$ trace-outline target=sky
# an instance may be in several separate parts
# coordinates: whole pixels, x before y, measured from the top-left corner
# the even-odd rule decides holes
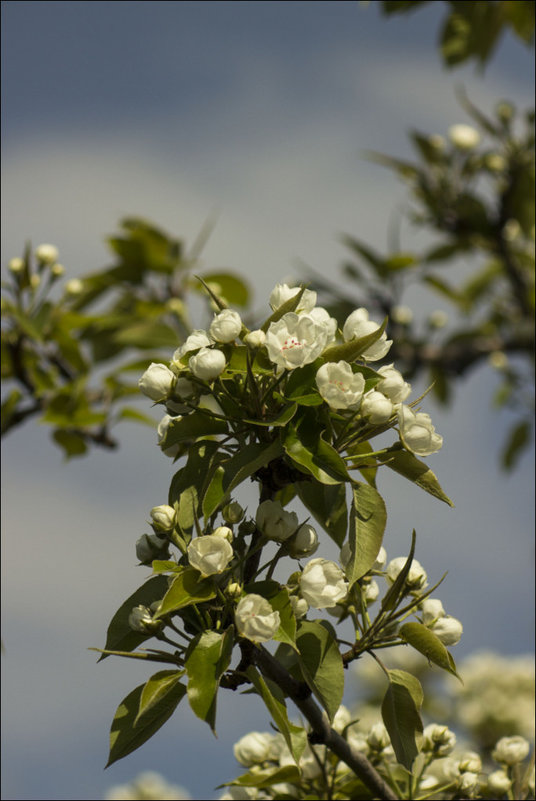
[[[143,215],[191,244],[208,217],[216,216],[216,227],[202,256],[206,269],[231,269],[250,280],[256,308],[266,308],[266,297],[277,281],[295,276],[299,260],[341,282],[341,231],[363,238],[378,249],[385,247],[389,216],[403,197],[403,189],[387,171],[363,159],[367,148],[403,157],[410,154],[405,132],[411,128],[444,135],[452,123],[469,121],[455,99],[454,86],[462,83],[473,101],[487,112],[503,97],[525,109],[533,100],[532,53],[508,36],[482,76],[472,66],[447,73],[440,67],[435,44],[443,4],[436,3],[412,16],[382,19],[377,3],[329,2],[2,2],[2,76],[2,265],[22,252],[25,241],[55,243],[69,278],[110,263],[104,241],[124,215]],[[88,646],[102,646],[110,616],[148,574],[136,566],[134,547],[152,507],[165,501],[173,467],[155,446],[155,432],[129,423],[117,431],[121,449],[64,464],[45,427],[33,422],[6,437],[2,452],[3,594],[3,797],[7,799],[92,799],[146,769],[155,769],[199,798],[217,798],[216,785],[238,774],[231,745],[247,731],[268,729],[267,713],[251,698],[222,692],[217,740],[185,705],[146,746],[105,771],[109,725],[118,702],[149,675],[145,666],[110,658],[97,666]],[[483,367],[458,386],[453,410],[425,402],[445,445],[429,462],[456,508],[449,509],[392,474],[379,480],[389,513],[385,542],[389,559],[407,553],[412,528],[417,530],[417,557],[436,580],[448,569],[440,596],[448,612],[464,621],[464,636],[454,652],[457,659],[483,648],[511,655],[533,650],[533,451],[526,453],[514,475],[501,474],[496,459],[510,416],[492,411],[490,399],[498,378]],[[417,242],[408,226],[403,232],[408,250]]]

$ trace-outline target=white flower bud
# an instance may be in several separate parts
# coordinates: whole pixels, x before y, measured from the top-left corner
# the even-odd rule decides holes
[[[176,349],[171,360],[175,363],[180,363],[183,356],[192,351],[207,347],[212,344],[205,330],[201,329],[195,329],[187,338],[185,342],[180,347]]]
[[[413,318],[413,313],[412,309],[407,306],[401,305],[396,305],[391,310],[390,317],[392,321],[400,325],[408,325],[412,322]]]
[[[387,555],[385,548],[381,546],[374,563],[372,566],[371,571],[382,571],[386,563]]]
[[[272,750],[273,735],[268,733],[254,732],[250,733],[240,738],[233,748],[233,752],[235,757],[240,764],[246,767],[261,763],[269,758]]]
[[[371,582],[364,583],[362,587],[364,599],[368,604],[372,603],[378,598],[379,594],[379,584],[374,580],[369,581]]]
[[[176,517],[176,513],[174,508],[166,504],[164,504],[152,508],[150,513],[153,523],[154,528],[158,531],[169,531],[174,528]]]
[[[434,623],[438,619],[444,617],[446,614],[442,602],[438,599],[426,598],[420,605],[423,616],[423,621],[424,625],[428,626]]]
[[[428,317],[428,323],[431,328],[438,329],[445,327],[448,322],[448,314],[442,310],[434,310]]]
[[[505,170],[507,166],[507,162],[505,158],[500,154],[496,153],[490,153],[485,156],[484,161],[485,166],[492,172],[501,172]]]
[[[256,349],[261,347],[265,344],[266,340],[266,336],[265,332],[260,329],[256,329],[251,331],[244,337],[244,341],[247,346],[253,349]]]
[[[222,573],[227,567],[233,556],[233,549],[228,540],[221,536],[209,535],[194,538],[189,545],[187,551],[190,565],[200,572],[203,577]]]
[[[341,734],[346,727],[351,723],[352,716],[350,712],[347,707],[341,704],[338,709],[334,717],[332,724],[332,728],[336,731]]]
[[[300,598],[299,596],[291,595],[290,600],[294,615],[295,615],[296,619],[300,619],[304,617],[307,613],[309,606],[307,602],[304,598]]]
[[[229,343],[234,341],[242,329],[242,321],[238,312],[230,309],[225,309],[215,315],[209,329],[209,335],[215,340],[222,343]]]
[[[300,592],[303,598],[313,607],[319,609],[333,607],[347,596],[348,584],[340,567],[334,562],[321,558],[316,558],[307,563],[300,577]]]
[[[242,591],[242,587],[239,583],[235,582],[230,582],[227,586],[225,590],[225,594],[230,598],[235,600],[241,597]]]
[[[430,628],[430,629],[444,645],[449,646],[455,645],[460,641],[463,631],[463,625],[459,620],[449,615],[439,618]]]
[[[164,622],[160,621],[154,621],[151,612],[147,606],[139,605],[132,609],[128,619],[128,626],[134,631],[145,634],[149,634],[161,628]]]
[[[503,370],[507,367],[509,363],[507,355],[503,352],[505,351],[496,350],[489,354],[488,363],[495,369],[499,370]]]
[[[266,337],[266,345],[269,358],[275,365],[290,370],[303,366],[312,362],[321,354],[327,343],[330,331],[330,327],[326,324],[318,321],[306,314],[286,313],[276,322],[272,322],[268,329]]]
[[[380,392],[392,401],[392,403],[401,403],[408,397],[411,392],[411,385],[405,381],[401,373],[395,369],[393,363],[379,368],[377,372],[382,376],[382,380],[379,381],[375,389]]]
[[[402,443],[407,449],[415,454],[422,456],[427,456],[436,452],[441,449],[443,442],[443,437],[435,432],[435,428],[432,423],[429,415],[424,413],[414,413],[412,409],[406,406],[402,405],[398,412],[398,416],[399,432]]]
[[[222,515],[225,522],[231,524],[235,524],[239,523],[242,519],[244,515],[244,510],[238,502],[234,501],[225,506],[222,511]]]
[[[58,261],[59,256],[59,252],[57,247],[53,245],[49,244],[41,244],[36,248],[35,252],[35,256],[37,260],[43,264],[53,264]]]
[[[142,393],[153,400],[158,401],[165,399],[172,389],[175,381],[175,375],[166,365],[159,363],[152,363],[139,379],[138,384]]]
[[[446,142],[443,136],[437,134],[433,134],[428,137],[428,142],[431,147],[438,151],[443,151],[445,148]]]
[[[332,362],[326,363],[319,368],[316,374],[316,383],[320,394],[332,409],[357,409],[362,399],[365,386],[365,379],[361,373],[353,373],[351,365],[342,360],[336,363]]]
[[[35,290],[39,287],[41,283],[41,279],[40,275],[36,274],[34,274],[30,276],[30,287]]]
[[[481,137],[480,132],[468,125],[464,124],[457,124],[449,127],[448,134],[450,140],[454,146],[461,150],[470,150],[476,147],[481,142]]]
[[[161,538],[155,534],[144,534],[136,541],[136,556],[141,563],[150,563],[154,559],[164,555],[164,552],[167,551],[167,540]]]
[[[203,347],[193,356],[189,360],[189,368],[193,375],[199,379],[209,381],[215,379],[222,373],[225,368],[226,364],[225,356],[222,351],[206,347]]]
[[[51,275],[55,278],[61,277],[65,272],[65,267],[58,263],[56,263],[51,266],[50,271]]]
[[[287,547],[289,555],[293,558],[298,559],[309,556],[316,552],[319,542],[317,533],[313,526],[306,523],[300,526],[298,530],[287,542]]]
[[[493,772],[487,776],[487,788],[498,797],[504,795],[510,791],[512,783],[505,771],[501,769]]]
[[[266,500],[259,505],[256,515],[256,525],[266,538],[280,542],[287,540],[297,529],[299,524],[296,512],[286,512],[278,501]]]
[[[530,748],[528,741],[524,738],[518,735],[502,737],[496,744],[491,756],[496,762],[510,766],[515,765],[523,761],[528,755]]]
[[[239,635],[255,642],[266,642],[272,638],[279,628],[280,624],[279,612],[273,610],[269,602],[261,596],[256,594],[247,594],[238,604],[235,613],[235,621],[237,629]]]
[[[411,563],[410,569],[406,579],[406,586],[411,590],[419,590],[424,588],[427,584],[427,575],[421,564],[414,558]],[[397,557],[389,562],[386,572],[387,580],[393,584],[407,561],[405,557]]]
[[[375,751],[381,751],[390,745],[390,738],[385,726],[381,721],[372,726],[367,736],[367,742],[370,748]]]
[[[64,288],[65,291],[68,295],[75,296],[82,293],[84,289],[84,284],[82,280],[77,278],[73,278],[66,282]]]
[[[468,751],[461,756],[458,763],[458,768],[461,773],[466,772],[470,772],[478,774],[482,771],[482,761],[480,755],[476,752]]]
[[[157,430],[157,437],[158,445],[162,446],[164,440],[170,425],[173,422],[181,419],[181,416],[171,416],[167,414],[164,415],[159,424]],[[179,451],[182,443],[177,443],[162,451],[167,457],[173,458]]]
[[[290,287],[286,284],[277,284],[270,294],[269,302],[270,306],[274,311],[286,302],[299,293],[300,287]],[[296,310],[297,313],[303,312],[307,313],[312,310],[316,303],[317,293],[311,290],[305,289]]]
[[[359,308],[350,314],[343,326],[343,336],[346,341],[356,338],[360,338],[376,331],[381,327],[373,321],[369,320],[369,314],[367,310],[363,308]],[[363,352],[362,357],[368,361],[376,361],[383,358],[389,350],[392,344],[392,340],[388,340],[384,331],[379,339]]]
[[[458,789],[464,796],[467,795],[472,796],[479,787],[479,782],[478,775],[473,772],[467,771],[462,774],[458,782]]]
[[[393,405],[390,399],[386,397],[379,391],[371,390],[364,395],[361,405],[360,410],[361,415],[367,419],[371,424],[376,425],[382,424],[388,421],[393,414]]]
[[[515,240],[521,232],[521,228],[518,220],[514,218],[511,218],[505,222],[502,232],[505,239],[510,242]]]
[[[440,757],[448,756],[454,749],[456,742],[456,735],[444,725],[432,723],[424,728],[423,735],[422,750],[426,752],[431,752]]]
[[[19,273],[23,271],[25,267],[25,260],[19,257],[14,257],[9,261],[8,265],[8,269],[13,273]]]
[[[212,536],[222,537],[230,543],[233,541],[233,533],[231,529],[226,526],[220,526],[213,530]]]

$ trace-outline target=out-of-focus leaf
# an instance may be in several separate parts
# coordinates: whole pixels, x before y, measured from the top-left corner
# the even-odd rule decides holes
[[[523,451],[528,445],[530,441],[531,423],[525,420],[514,425],[510,430],[507,437],[506,443],[501,455],[501,464],[504,470],[512,470],[515,466]]]

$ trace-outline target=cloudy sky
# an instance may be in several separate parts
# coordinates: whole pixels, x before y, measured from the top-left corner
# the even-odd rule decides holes
[[[366,149],[407,156],[406,131],[411,128],[444,134],[451,123],[468,121],[455,100],[454,85],[463,83],[471,99],[487,112],[503,96],[525,108],[533,93],[531,53],[507,36],[483,76],[471,68],[445,73],[438,62],[434,40],[444,5],[436,3],[415,16],[385,20],[374,2],[366,8],[354,2],[3,2],[3,265],[29,241],[56,243],[70,278],[108,263],[104,240],[124,215],[141,214],[191,243],[208,216],[217,215],[217,226],[203,255],[206,268],[231,268],[249,279],[259,308],[276,281],[294,273],[299,259],[338,281],[344,252],[337,237],[344,231],[384,247],[389,214],[404,195],[392,175],[362,159]],[[187,787],[195,798],[215,798],[214,786],[238,773],[231,744],[248,730],[268,728],[266,712],[249,697],[222,697],[218,740],[184,707],[148,745],[103,773],[110,722],[117,703],[148,675],[146,667],[109,659],[97,667],[87,646],[101,646],[110,616],[147,574],[135,566],[134,543],[143,531],[151,507],[165,501],[172,467],[155,446],[155,432],[125,424],[118,454],[98,453],[65,467],[45,428],[34,423],[8,436],[3,449],[4,766],[3,797],[11,799],[89,799],[102,796],[106,788],[151,767]],[[390,512],[385,544],[390,558],[406,553],[412,527],[418,531],[418,557],[433,578],[450,571],[440,595],[447,610],[464,621],[465,633],[456,655],[487,647],[507,654],[531,652],[533,642],[532,596],[533,525],[531,506],[533,453],[525,455],[516,473],[506,477],[497,467],[497,453],[510,417],[492,412],[489,400],[497,378],[482,368],[457,389],[455,409],[446,412],[426,402],[446,445],[430,462],[457,508],[450,510],[399,479],[385,476],[381,485]],[[404,245],[416,244],[408,228]]]

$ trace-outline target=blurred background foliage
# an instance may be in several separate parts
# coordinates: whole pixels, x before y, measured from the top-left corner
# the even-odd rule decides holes
[[[452,404],[455,385],[473,368],[487,362],[501,377],[493,403],[514,410],[515,418],[499,457],[504,468],[511,469],[531,437],[534,403],[534,109],[522,113],[506,100],[499,101],[492,114],[479,110],[460,89],[459,102],[476,126],[448,138],[413,130],[409,135],[416,155],[413,162],[371,152],[368,157],[393,171],[407,185],[407,203],[401,213],[414,229],[431,237],[431,244],[419,252],[402,248],[397,226],[388,231],[389,249],[381,254],[350,233],[342,238],[348,254],[340,278],[332,280],[304,268],[304,277],[319,294],[319,300],[341,323],[354,308],[362,305],[380,317],[389,316],[388,336],[395,341],[389,355],[408,380],[424,377],[441,403]],[[181,240],[139,217],[121,221],[119,233],[106,240],[114,260],[111,266],[60,285],[65,268],[53,261],[39,260],[28,244],[22,257],[10,260],[7,281],[2,284],[2,436],[33,416],[52,427],[52,437],[68,458],[85,454],[92,444],[112,449],[118,444],[111,429],[124,418],[155,426],[155,420],[136,409],[138,377],[151,361],[165,361],[192,328],[190,310],[193,304],[205,304],[207,322],[211,313],[196,277],[202,247],[211,226],[202,232],[189,251]],[[446,14],[438,40],[439,53],[447,68],[474,59],[482,70],[507,29],[526,45],[534,43],[534,2],[501,2],[445,2]],[[250,296],[247,282],[230,271],[202,272],[202,278],[247,318]],[[426,287],[450,312],[437,310],[421,321],[405,303],[406,292]],[[380,6],[386,16],[412,12],[427,4],[427,0],[414,2],[385,1]]]

